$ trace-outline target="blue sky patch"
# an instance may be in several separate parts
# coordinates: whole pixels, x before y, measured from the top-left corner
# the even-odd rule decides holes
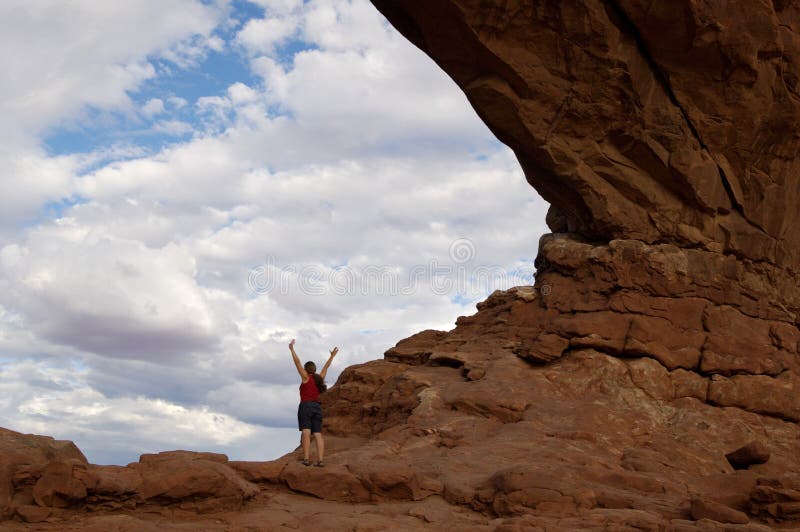
[[[208,50],[206,56],[196,64],[184,68],[170,61],[157,58],[150,58],[157,74],[153,78],[145,81],[136,91],[129,93],[135,107],[134,112],[109,111],[90,107],[82,110],[80,116],[69,124],[53,128],[43,137],[43,144],[50,156],[92,152],[122,144],[133,144],[151,154],[173,144],[186,141],[194,131],[201,130],[202,117],[196,106],[197,100],[204,97],[223,96],[231,85],[238,82],[254,87],[261,84],[261,79],[251,71],[248,57],[234,42],[235,35],[249,18],[263,16],[263,9],[249,2],[234,2],[233,18],[239,22],[229,27],[219,28],[215,35],[226,42],[221,51]],[[294,53],[310,48],[306,43],[290,42],[279,49],[280,55],[275,59],[282,63],[291,63]],[[149,114],[143,112],[142,108],[154,98],[163,101],[163,111]]]

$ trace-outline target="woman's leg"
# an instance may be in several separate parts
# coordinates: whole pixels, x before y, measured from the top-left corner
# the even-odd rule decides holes
[[[324,454],[324,442],[323,437],[321,431],[313,434],[316,442],[317,454],[317,460],[322,463]]]
[[[309,461],[310,445],[310,439],[311,429],[302,429],[302,435],[301,440],[304,460]]]

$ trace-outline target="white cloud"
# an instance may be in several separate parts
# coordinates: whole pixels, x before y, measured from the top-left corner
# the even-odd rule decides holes
[[[217,36],[211,36],[206,40],[205,44],[208,48],[210,50],[217,52],[222,52],[225,48],[226,44],[224,40]]]
[[[306,4],[305,17],[303,28],[306,40],[317,44],[325,51],[361,51],[371,48],[380,48],[393,41],[399,42],[405,40],[392,30],[375,8],[367,2],[359,0],[348,1],[330,0],[318,0]],[[408,48],[407,44],[403,42],[403,46]]]
[[[12,231],[21,225],[32,223],[38,212],[48,200],[69,196],[72,190],[74,175],[80,164],[80,158],[72,156],[47,157],[42,150],[30,147],[21,148],[13,144],[0,147],[0,185],[4,191],[0,195],[0,228],[9,227]],[[4,241],[0,232],[0,242]]]
[[[454,240],[469,237],[477,253],[467,267],[496,264],[501,270],[530,265],[547,208],[528,185],[512,153],[497,142],[471,110],[459,89],[425,56],[394,32],[365,0],[263,1],[264,19],[249,21],[234,39],[247,50],[251,68],[260,81],[240,80],[219,92],[190,100],[168,89],[145,105],[157,120],[150,133],[192,136],[157,153],[132,143],[81,155],[21,157],[22,151],[9,151],[15,174],[36,183],[9,201],[8,223],[19,223],[51,198],[72,196],[81,200],[52,219],[34,220],[25,231],[7,232],[5,244],[0,243],[0,356],[27,355],[0,372],[0,423],[75,439],[83,446],[95,441],[110,445],[124,432],[132,445],[115,448],[112,460],[135,459],[134,450],[181,447],[196,430],[195,445],[236,450],[239,456],[259,456],[258,439],[275,433],[284,446],[295,443],[296,432],[268,432],[293,425],[297,378],[285,345],[294,336],[302,357],[320,361],[335,343],[342,349],[328,376],[331,383],[346,365],[377,358],[399,339],[424,328],[450,328],[456,316],[474,310],[461,303],[482,293],[437,292],[424,279],[405,295],[397,296],[358,285],[342,296],[323,284],[320,296],[304,293],[297,285],[303,267],[329,277],[346,265],[360,282],[367,267],[388,267],[402,284],[415,266],[456,265],[448,253]],[[67,106],[32,118],[17,118],[17,127],[36,140],[43,124],[66,121],[85,105],[126,108],[130,94],[148,77],[156,84],[163,71],[147,70],[153,57],[170,57],[182,69],[211,50],[234,53],[213,34],[224,9],[185,0],[171,0],[151,36],[121,34],[110,46],[116,53],[84,47],[81,61],[67,53],[67,67],[54,69],[53,80],[73,87],[53,94]],[[275,268],[291,268],[289,290],[254,294],[248,283],[252,269],[272,258]],[[110,82],[94,96],[74,96],[103,73],[80,61],[121,68],[130,79]],[[292,57],[269,57],[277,43],[303,38],[308,49]],[[157,4],[148,2],[122,8],[140,30]],[[75,39],[70,27],[54,32],[56,43]],[[94,28],[87,40],[99,39],[106,30]],[[180,20],[182,6],[190,10],[188,20]],[[200,124],[185,117],[196,111]]]
[[[237,35],[236,40],[252,54],[264,54],[271,55],[275,53],[275,47],[298,32],[297,19],[291,16],[264,19],[256,19],[248,21]]]
[[[167,100],[169,104],[176,109],[180,109],[186,106],[188,102],[183,98],[175,96],[171,96]]]
[[[15,245],[2,248],[3,304],[18,311],[29,329],[45,340],[87,352],[113,357],[156,360],[175,363],[193,352],[213,349],[220,328],[225,326],[209,306],[209,295],[196,285],[195,278],[195,259],[173,243],[158,249],[148,248],[139,242],[119,238],[92,227],[83,226],[66,217],[55,226],[43,227],[32,232],[23,249]]]
[[[263,425],[292,427],[296,422],[294,416],[297,406],[297,384],[278,385],[274,384],[266,385],[250,382],[235,382],[212,391],[207,396],[208,401],[224,411],[229,413],[240,419]]]
[[[142,112],[145,116],[150,117],[163,113],[165,108],[163,100],[156,98],[152,98],[147,101],[142,107]]]
[[[229,87],[227,91],[228,97],[230,101],[233,105],[241,108],[246,105],[257,103],[264,97],[257,91],[243,83],[237,82]],[[263,108],[258,107],[261,110],[263,115]]]
[[[160,53],[160,57],[174,64],[181,69],[186,69],[196,67],[208,56],[209,51],[220,52],[224,50],[226,42],[217,36],[212,36],[194,35],[189,39],[183,40],[166,50]]]
[[[303,4],[303,0],[248,0],[253,4],[263,7],[270,13],[275,13],[280,14],[289,12],[299,9]]]
[[[191,133],[194,131],[193,126],[187,122],[176,120],[167,120],[165,121],[160,121],[152,126],[151,130],[156,133],[160,133],[171,136],[179,136]]]
[[[0,48],[6,52],[0,55],[0,71],[15,73],[0,86],[0,112],[5,116],[0,131],[4,136],[20,130],[30,133],[69,117],[86,105],[104,108],[120,109],[130,106],[128,92],[156,74],[147,57],[171,53],[177,58],[177,49],[193,36],[207,37],[224,14],[218,9],[195,0],[144,0],[133,3],[118,3],[110,10],[106,4],[83,0],[67,3],[53,1],[29,2],[22,0],[8,0],[0,8]]]
[[[0,184],[4,192],[0,197],[0,243],[4,238],[3,233],[14,230],[34,219],[45,202],[71,196],[76,178],[75,157],[50,158],[40,147],[41,135],[58,126],[74,124],[73,120],[89,120],[81,114],[88,108],[133,113],[134,107],[129,94],[157,74],[149,59],[168,56],[176,61],[198,53],[190,51],[205,47],[215,26],[225,15],[224,9],[193,0],[146,0],[110,5],[89,0],[78,0],[73,2],[8,0],[0,5],[0,71],[7,73],[0,87],[0,141]]]

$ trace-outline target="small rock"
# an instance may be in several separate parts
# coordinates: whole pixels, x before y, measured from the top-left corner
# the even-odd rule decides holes
[[[77,501],[84,499],[87,495],[87,484],[91,484],[91,480],[87,472],[87,467],[85,463],[76,459],[54,460],[45,467],[41,476],[33,488],[33,497],[39,506],[66,507]]]
[[[734,469],[745,469],[754,464],[759,464],[767,462],[770,457],[770,452],[766,445],[758,441],[752,441],[746,445],[730,453],[726,454],[726,458]]]
[[[691,515],[696,520],[707,519],[722,523],[741,524],[745,524],[749,522],[749,518],[745,513],[712,501],[697,497],[692,499],[691,504]]]
[[[467,380],[474,381],[482,379],[486,374],[485,369],[481,368],[474,368],[469,370],[467,374]]]
[[[264,482],[275,483],[279,482],[279,477],[281,472],[286,466],[288,462],[284,460],[282,461],[277,460],[268,462],[255,462],[237,461],[229,462],[228,465],[247,481],[258,483]]]
[[[49,517],[51,510],[50,508],[33,505],[25,505],[16,508],[16,513],[25,523],[38,523],[43,521]]]

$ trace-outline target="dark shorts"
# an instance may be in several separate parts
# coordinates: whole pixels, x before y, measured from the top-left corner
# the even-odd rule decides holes
[[[320,402],[308,401],[306,402],[300,402],[298,409],[298,424],[300,430],[310,429],[312,433],[321,433],[322,423],[322,411]]]

